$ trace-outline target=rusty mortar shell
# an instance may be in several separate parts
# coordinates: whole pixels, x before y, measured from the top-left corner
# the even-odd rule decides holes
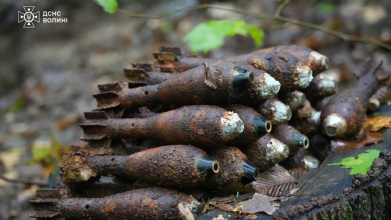
[[[259,72],[254,73],[254,82],[245,92],[241,99],[246,101],[246,103],[259,103],[271,98],[278,93],[282,85],[269,74],[265,72],[257,71]],[[151,72],[147,72],[142,69],[134,69],[125,69],[125,74],[129,80],[135,83],[137,82],[142,83],[146,85],[153,85],[161,83],[171,78],[179,77],[179,73],[171,73]]]
[[[376,90],[377,87],[381,81],[388,78],[390,73],[386,73],[383,76],[381,71],[377,72],[382,63],[381,63],[375,67],[372,67],[367,73],[358,80],[352,88],[343,91],[333,96],[327,103],[322,110],[321,118],[322,130],[325,134],[331,137],[350,137],[356,134],[360,129],[366,118],[366,113],[369,99]]]
[[[297,45],[281,45],[283,46],[279,46],[268,48],[262,49],[258,51],[251,53],[252,54],[256,54],[260,57],[264,56],[269,53],[273,52],[277,54],[281,54],[285,53],[289,54],[293,56],[303,64],[309,67],[312,71],[314,75],[316,75],[321,72],[327,69],[328,67],[329,61],[327,57],[321,54],[306,47]]]
[[[313,72],[314,76],[323,71],[327,69],[328,69],[329,61],[327,57],[309,48],[302,46],[294,45],[290,45],[288,46],[277,46],[278,50],[279,51],[283,51],[289,53],[293,55],[302,62],[309,66]]]
[[[304,89],[309,85],[313,78],[312,74],[312,70],[306,65],[297,60],[294,56],[287,53],[271,52],[261,58],[256,57],[251,59],[251,65],[255,68],[260,69],[266,71],[272,75],[275,79],[281,83],[281,91],[288,92],[293,91],[299,89]],[[255,72],[252,68],[251,71]]]
[[[306,98],[305,94],[300,91],[294,90],[296,91],[285,93],[283,93],[279,94],[279,97],[282,102],[287,105],[288,105],[292,112],[296,112],[299,109],[304,107],[305,106]]]
[[[102,198],[79,198],[43,199],[31,200],[30,202],[34,210],[30,215],[31,218],[60,219],[58,218],[75,219],[136,219],[140,220],[153,219],[180,219],[187,212],[197,216],[201,211],[201,204],[191,196],[175,190],[156,188],[146,188],[129,191]]]
[[[309,145],[309,141],[308,137],[304,135],[297,130],[293,127],[287,124],[281,124],[273,127],[271,134],[277,139],[288,146],[290,150],[289,151],[291,154],[298,151],[305,149],[307,149]]]
[[[156,104],[168,104],[178,106],[204,104],[212,104],[214,105],[232,103],[236,101],[243,95],[245,91],[254,81],[254,74],[231,63],[218,61],[214,63],[205,63],[197,68],[191,69],[179,75],[178,77],[174,77],[159,84],[140,87],[139,88],[129,89],[125,87],[117,86],[113,90],[100,93],[94,95],[99,106],[94,110],[103,110],[119,106],[123,109],[133,109],[139,107],[148,106]]]
[[[78,197],[85,198],[101,198],[113,195],[114,194],[121,193],[132,190],[136,189],[133,182],[119,180],[118,178],[112,177],[100,177],[99,181],[91,182],[87,182],[67,183],[68,194],[68,198],[74,198]]]
[[[337,83],[334,78],[333,78],[327,74],[323,73],[321,73],[314,77],[314,78],[308,87],[303,90],[303,91],[306,95],[307,99],[312,103],[316,103],[323,99],[324,98],[332,95],[336,93],[338,88],[337,87]]]
[[[292,45],[288,46],[280,46],[268,48],[256,51],[252,53],[221,59],[228,62],[232,62],[255,73],[261,70],[264,70],[281,83],[282,86],[281,91],[293,91],[296,89],[302,89],[308,86],[312,79],[312,74],[316,75],[317,74],[328,68],[328,58],[321,54],[308,48],[301,46]],[[216,60],[211,60],[200,58],[181,58],[174,62],[177,71],[193,68],[205,62],[213,62]]]
[[[103,112],[86,112],[85,116],[87,120],[79,126],[83,129],[84,134],[82,135],[81,140],[92,141],[103,141],[107,139],[128,138],[135,138],[142,139],[149,138],[169,144],[188,144],[205,149],[222,146],[242,133],[244,129],[244,123],[236,113],[227,111],[221,107],[204,105],[204,106],[192,105],[194,106],[188,106],[146,118],[130,118],[118,119],[110,118]]]
[[[250,161],[257,167],[258,167],[260,171],[265,171],[272,167],[276,164],[288,158],[289,154],[289,150],[288,146],[283,143],[275,138],[271,134],[267,134],[262,137],[256,141],[250,144],[246,145],[242,145],[241,148]]]
[[[124,178],[132,180],[136,179],[148,183],[161,186],[176,188],[193,188],[199,185],[212,175],[219,172],[219,163],[208,155],[203,151],[195,147],[183,145],[172,145],[145,150],[131,155],[121,156],[117,155],[103,156],[88,156],[77,153],[63,153],[62,179],[64,183],[81,182],[87,181],[93,177],[102,176],[112,176]]]
[[[291,119],[290,124],[303,134],[306,135],[310,135],[315,133],[319,131],[320,125],[320,118],[321,112],[316,110],[312,107],[310,102],[307,99],[305,102],[305,106],[297,111],[294,115],[292,121]]]
[[[292,112],[290,108],[279,100],[276,96],[266,101],[265,101],[259,105],[255,106],[254,107],[255,110],[272,122],[272,124],[279,124],[284,123],[290,120],[292,116]]]
[[[224,106],[225,110],[231,111],[237,113],[240,118],[244,124],[244,129],[242,133],[237,136],[237,137],[230,141],[228,145],[233,145],[235,146],[243,144],[248,144],[258,139],[272,130],[272,122],[267,119],[258,113],[252,108],[244,105],[233,104],[233,105]]]
[[[368,107],[369,110],[371,111],[375,111],[379,109],[380,105],[391,101],[391,87],[389,86],[381,86],[381,87],[377,89],[377,91],[373,94],[369,100]]]
[[[307,150],[302,150],[304,151],[299,152],[291,157],[290,159],[289,157],[289,169],[298,168],[303,168],[306,170],[315,169],[313,168],[318,168],[320,164],[320,161],[315,157]]]
[[[258,71],[254,72],[253,71],[255,78],[254,82],[245,92],[245,93],[241,99],[242,100],[244,99],[245,102],[252,103],[259,103],[261,102],[269,99],[276,95],[280,90],[281,86],[281,83],[279,82],[266,72]]]
[[[131,68],[129,69],[124,69],[124,74],[127,78],[128,80],[134,82],[138,82],[147,85],[152,85],[159,84],[171,78],[177,77],[180,75],[177,73],[167,73],[155,71],[146,71],[145,69],[139,68]]]
[[[217,174],[213,175],[204,182],[203,186],[210,189],[217,190],[221,190],[233,183],[240,183],[244,185],[256,180],[258,178],[259,172],[258,168],[252,164],[242,152],[238,148],[234,147],[223,147],[215,150],[209,153],[212,157],[218,161],[220,165],[220,170]]]

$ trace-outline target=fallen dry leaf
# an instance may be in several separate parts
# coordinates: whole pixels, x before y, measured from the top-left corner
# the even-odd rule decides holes
[[[283,191],[288,191],[294,187],[297,183],[297,179],[293,177],[290,173],[281,166],[277,165],[265,172],[260,173],[259,176],[258,180],[255,181],[251,183],[258,193],[263,194],[269,196],[280,196]]]
[[[278,209],[279,205],[278,203],[272,202],[278,198],[274,197],[271,197],[261,194],[255,194],[253,198],[247,201],[245,201],[242,205],[242,213],[245,214],[253,214],[257,213],[264,212],[269,215],[271,215]]]
[[[5,151],[0,153],[0,159],[3,163],[5,168],[5,171],[10,171],[13,167],[16,164],[20,162],[20,159],[23,152],[23,150],[19,149],[15,149],[17,150],[11,150]]]
[[[382,134],[378,132],[369,132],[372,131],[377,131],[387,126],[391,127],[391,122],[390,124],[391,117],[380,116],[371,119],[367,119],[363,125],[361,129],[356,136],[356,140],[352,141],[346,141],[338,138],[331,140],[330,146],[332,151],[337,152],[356,149],[361,147],[365,145],[374,144],[384,140],[384,138],[380,138]]]
[[[302,167],[297,167],[299,168],[293,168],[289,170],[289,172],[294,178],[298,179],[306,174],[308,170],[306,168]]]
[[[252,194],[246,194],[237,196],[232,195],[228,197],[215,197],[211,199],[208,200],[205,204],[203,211],[203,213],[210,211],[214,207],[218,208],[223,211],[230,212],[241,212],[241,205],[244,201],[252,198]]]
[[[383,116],[378,116],[378,117],[367,119],[363,125],[363,128],[368,127],[366,126],[372,125],[372,128],[369,130],[372,131],[378,131],[383,128],[391,128],[391,117]]]
[[[331,144],[331,150],[335,152],[337,152],[355,149],[359,148],[365,145],[371,144],[375,144],[379,142],[384,140],[384,138],[380,138],[382,134],[377,132],[372,133],[370,132],[366,132],[365,137],[363,140],[361,140],[350,142],[338,138],[332,140],[330,146]]]

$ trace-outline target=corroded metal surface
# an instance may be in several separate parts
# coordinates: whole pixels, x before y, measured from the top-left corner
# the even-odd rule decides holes
[[[308,86],[312,79],[312,71],[315,75],[328,68],[328,58],[308,48],[301,46],[292,45],[290,46],[280,46],[264,49],[247,54],[223,59],[224,61],[232,62],[257,74],[266,71],[278,81],[281,83],[282,89],[284,91],[291,91],[304,88]],[[171,71],[178,72],[198,66],[205,62],[212,62],[215,60],[210,60],[199,58],[177,57],[171,61]]]
[[[271,122],[251,108],[243,105],[238,105],[236,104],[223,107],[227,110],[237,113],[244,124],[244,129],[242,133],[237,136],[237,137],[230,141],[228,145],[235,145],[233,146],[243,145],[251,143],[268,133],[272,130],[272,126]]]
[[[109,118],[102,112],[91,112],[85,113],[87,120],[81,126],[85,134],[80,139],[90,141],[102,141],[112,138],[149,138],[164,142],[168,144],[190,144],[205,149],[222,146],[229,141],[233,139],[243,132],[244,127],[243,122],[236,113],[226,111],[222,108],[215,106],[196,106],[195,105],[181,108],[160,114],[147,118],[138,119],[134,118],[118,119]]]
[[[301,151],[296,154],[288,159],[283,165],[288,169],[301,168],[305,170],[314,169],[314,168],[318,168],[320,164],[320,161],[315,157],[307,150],[302,150],[304,151]]]
[[[273,127],[273,129],[271,133],[274,137],[288,146],[291,154],[300,150],[308,148],[309,144],[309,140],[306,136],[302,134],[297,130],[293,127],[286,124],[280,124],[282,125],[277,125]]]
[[[289,154],[289,150],[288,146],[276,139],[270,134],[266,134],[261,138],[254,142],[248,145],[241,146],[241,148],[250,161],[262,171],[267,170],[272,167],[276,164],[286,159]]]
[[[227,147],[215,150],[209,153],[212,157],[218,161],[220,165],[220,170],[217,174],[213,175],[204,183],[204,187],[215,190],[219,190],[223,189],[229,185],[233,183],[240,183],[245,185],[257,179],[259,170],[252,163],[248,161],[246,156],[236,147]]]
[[[292,112],[296,112],[299,109],[304,107],[305,106],[306,98],[305,94],[300,91],[294,90],[296,91],[285,93],[280,93],[279,96],[280,100],[285,104],[288,105]]]
[[[323,99],[324,98],[332,95],[336,93],[338,88],[337,87],[337,83],[335,79],[324,73],[321,73],[314,77],[314,78],[311,82],[308,87],[303,90],[305,94],[307,99],[312,103],[316,103]]]
[[[254,74],[234,65],[235,64],[220,61],[215,63],[206,63],[196,68],[188,70],[188,71],[159,84],[130,89],[120,84],[114,87],[113,86],[105,87],[112,88],[109,92],[107,89],[103,92],[94,95],[99,106],[94,110],[104,110],[119,107],[123,109],[133,109],[138,107],[149,106],[153,104],[168,104],[176,106],[204,104],[223,104],[232,103],[240,98],[248,87],[254,82]]]
[[[374,111],[378,110],[381,104],[383,104],[391,101],[391,86],[381,86],[381,87],[377,89],[377,91],[373,94],[369,100],[368,107],[369,110]]]
[[[290,122],[290,124],[303,134],[308,136],[313,134],[317,132],[319,132],[320,122],[320,118],[321,112],[316,110],[312,107],[310,102],[307,99],[304,107],[300,109],[294,114],[292,119]]]
[[[29,217],[42,218],[51,218],[56,219],[60,218],[75,219],[138,219],[142,220],[151,219],[170,219],[174,220],[181,219],[181,215],[185,213],[178,208],[181,206],[187,211],[195,215],[200,213],[201,204],[192,197],[183,193],[173,190],[158,188],[146,188],[126,192],[107,197],[90,199],[78,198],[44,199],[40,199],[29,201],[33,205],[34,211]]]
[[[292,112],[289,107],[280,101],[277,97],[274,97],[270,99],[266,101],[265,101],[259,105],[255,106],[254,107],[255,110],[268,119],[273,123],[271,124],[279,124],[284,123],[290,120],[292,116]]]
[[[366,118],[366,113],[369,99],[374,92],[381,81],[388,78],[391,74],[386,72],[377,71],[381,64],[371,68],[364,76],[362,76],[352,88],[343,91],[333,96],[327,103],[322,110],[321,119],[322,127],[322,131],[331,137],[350,137],[356,134],[360,129]]]
[[[86,181],[93,177],[100,176],[114,176],[137,180],[156,185],[177,188],[192,188],[199,185],[212,175],[219,171],[219,163],[213,159],[203,151],[192,146],[178,145],[160,147],[147,150],[127,156],[87,156],[77,153],[63,153],[62,179],[64,183],[73,182],[81,182]]]

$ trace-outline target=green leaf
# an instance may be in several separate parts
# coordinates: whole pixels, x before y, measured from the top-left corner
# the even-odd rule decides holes
[[[375,159],[379,157],[380,151],[381,150],[377,150],[371,149],[366,151],[368,153],[363,153],[358,155],[357,158],[351,157],[347,157],[342,159],[341,162],[337,163],[329,164],[327,165],[341,165],[345,168],[352,168],[352,169],[349,174],[354,175],[360,173],[364,175],[370,170],[373,163]]]
[[[16,99],[9,107],[8,105],[7,111],[10,112],[17,112],[24,108],[25,106],[25,100],[21,98]]]
[[[248,25],[248,30],[254,42],[257,46],[261,46],[263,44],[263,40],[264,32],[260,29],[259,29],[256,27],[252,25]]]
[[[96,0],[96,1],[99,5],[103,7],[104,11],[105,11],[112,14],[115,13],[118,6],[118,4],[116,0]]]
[[[190,42],[190,47],[193,52],[197,52],[202,51],[206,53],[211,50],[218,48],[224,44],[224,38],[228,36],[233,36],[239,34],[245,36],[249,34],[253,39],[256,45],[258,46],[262,45],[262,41],[264,33],[263,31],[252,25],[247,24],[244,20],[239,19],[237,20],[231,20],[221,21],[211,20],[205,23],[201,23],[199,24],[185,36],[184,41]]]
[[[336,8],[334,4],[327,2],[317,2],[315,5],[315,7],[317,10],[322,12],[331,14],[331,13],[335,12]]]

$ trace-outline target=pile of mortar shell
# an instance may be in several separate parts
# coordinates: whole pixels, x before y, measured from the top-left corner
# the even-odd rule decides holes
[[[240,184],[247,187],[258,181],[259,173],[281,164],[295,175],[318,166],[320,161],[307,149],[313,139],[315,144],[327,142],[329,136],[347,137],[357,131],[359,120],[347,118],[346,113],[356,112],[359,118],[360,105],[366,107],[369,99],[386,74],[378,71],[380,66],[367,67],[364,74],[352,90],[359,100],[348,97],[349,91],[342,94],[346,104],[338,103],[341,94],[326,98],[336,93],[337,83],[326,71],[328,64],[328,58],[305,47],[292,45],[263,49],[249,54],[218,60],[198,58],[175,47],[163,47],[154,54],[156,63],[133,63],[133,68],[123,70],[128,81],[98,85],[100,93],[93,95],[97,102],[97,108],[85,113],[85,122],[79,126],[84,130],[81,139],[87,144],[71,146],[71,152],[62,154],[61,178],[57,188],[38,190],[36,200],[31,201],[35,211],[30,216],[35,218],[106,219],[128,218],[135,219],[185,219],[189,216],[200,216],[202,209],[201,199],[207,199],[216,192],[222,192],[233,184]],[[358,86],[363,87],[363,79],[370,83],[359,90]],[[325,104],[324,98],[329,99]]]

